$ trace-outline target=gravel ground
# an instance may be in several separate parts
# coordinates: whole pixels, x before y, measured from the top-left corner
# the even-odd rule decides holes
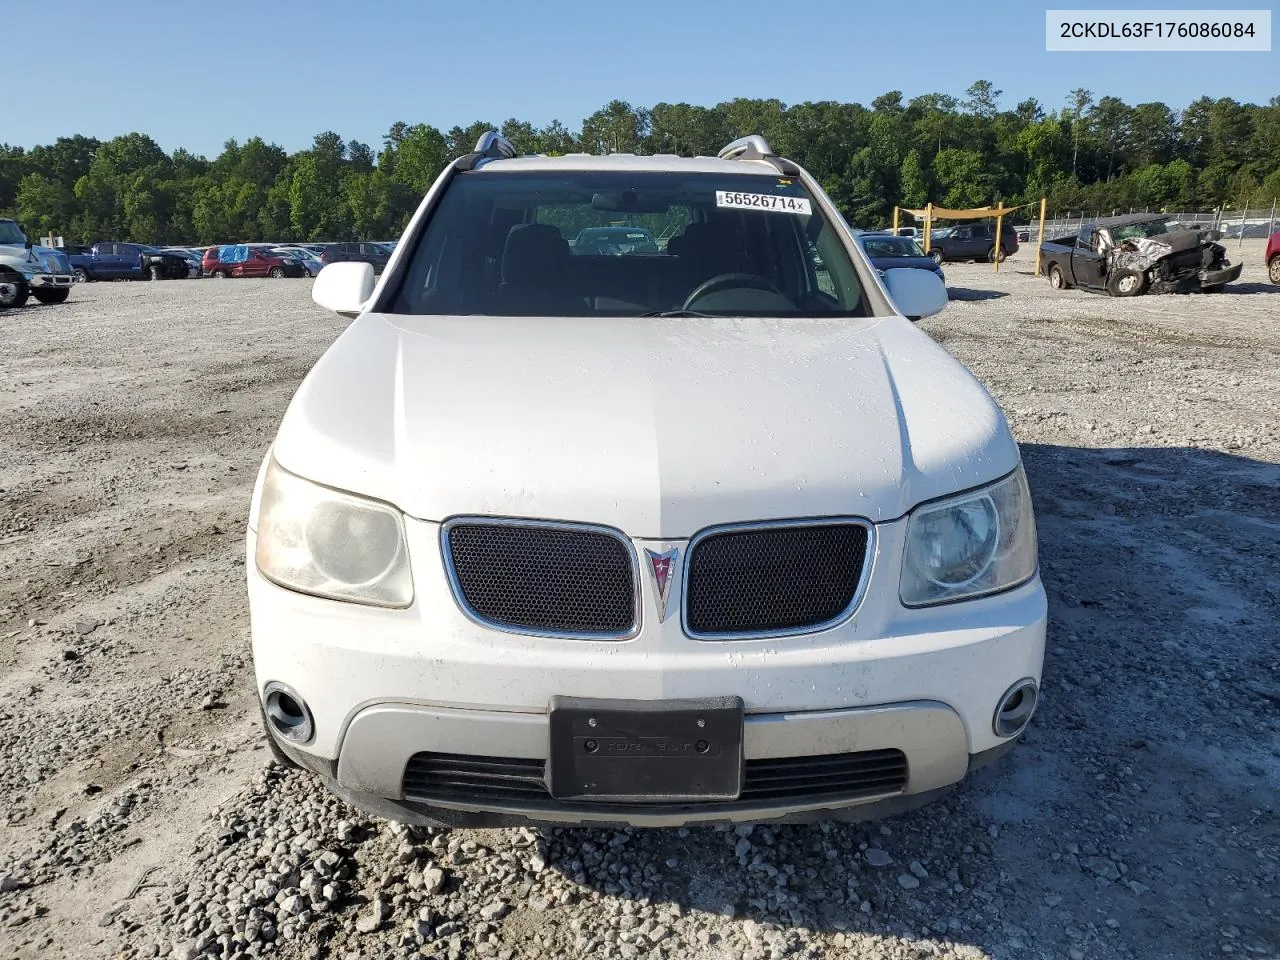
[[[331,798],[306,775],[273,767],[257,732],[243,578],[243,528],[254,471],[298,380],[344,325],[311,304],[306,281],[207,281],[80,285],[64,307],[32,306],[0,315],[0,823],[0,957],[614,957],[1121,958],[1280,957],[1280,659],[1275,654],[1280,588],[1280,289],[1264,285],[1260,242],[1245,242],[1246,275],[1223,295],[1122,300],[1048,289],[1021,255],[993,274],[989,265],[947,265],[953,304],[921,325],[969,365],[1002,401],[1021,443],[1037,505],[1051,616],[1044,703],[1020,749],[925,810],[876,824],[663,831],[422,831],[368,819]]]

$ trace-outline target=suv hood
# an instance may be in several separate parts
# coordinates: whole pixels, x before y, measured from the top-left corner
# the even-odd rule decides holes
[[[994,480],[1016,467],[1019,453],[999,409],[981,385],[943,349],[903,318],[816,320],[620,318],[553,319],[469,317],[410,317],[364,314],[336,341],[305,379],[286,412],[273,452],[282,467],[308,479],[393,503],[412,517],[436,521],[464,513],[604,523],[640,538],[680,539],[712,524],[775,518],[854,515],[880,521],[898,518],[918,503]]]
[[[0,257],[11,259],[16,259],[26,261],[31,259],[24,244],[0,244]],[[36,247],[32,251],[39,251],[44,250],[44,248]]]

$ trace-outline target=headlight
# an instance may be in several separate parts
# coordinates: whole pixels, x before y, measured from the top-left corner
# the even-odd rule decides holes
[[[998,592],[1022,584],[1034,574],[1038,563],[1035,522],[1023,468],[1020,464],[1013,473],[989,487],[916,508],[909,518],[900,589],[901,600],[905,606],[923,606]]]
[[[272,461],[267,468],[260,505],[256,549],[256,566],[265,577],[285,587],[328,598],[389,607],[408,607],[414,596],[401,514],[390,506],[320,486],[286,472]]]

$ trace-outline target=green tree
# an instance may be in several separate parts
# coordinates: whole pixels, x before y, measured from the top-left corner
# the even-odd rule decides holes
[[[918,209],[926,204],[929,200],[928,182],[921,164],[919,152],[913,149],[908,152],[901,165],[900,176],[902,205]]]
[[[625,101],[613,100],[600,110],[595,112],[584,121],[581,140],[591,151],[599,153],[636,153],[649,133],[650,118],[648,110],[635,108]]]
[[[16,192],[16,215],[31,237],[37,238],[47,235],[61,235],[68,232],[74,215],[76,198],[73,191],[60,182],[39,173],[31,173],[22,179]]]

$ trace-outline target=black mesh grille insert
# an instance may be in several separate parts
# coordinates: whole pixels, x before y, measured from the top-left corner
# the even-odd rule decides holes
[[[685,804],[680,807],[738,809],[796,804],[825,800],[846,801],[898,792],[906,786],[908,769],[905,755],[895,748],[843,754],[745,761],[743,792],[738,800]],[[559,802],[552,799],[543,782],[544,761],[536,759],[500,758],[430,753],[417,753],[409,760],[404,777],[404,795],[407,800],[429,803],[455,801],[490,802],[528,810],[634,808],[636,804]]]
[[[706,536],[695,544],[689,557],[686,624],[690,632],[703,635],[782,632],[819,625],[838,617],[854,600],[866,558],[868,535],[865,525],[849,523],[826,523],[730,530]]]
[[[463,522],[448,528],[446,544],[461,597],[478,618],[501,626],[561,634],[626,635],[636,622],[634,576],[630,549],[616,537],[597,531],[546,526]]]

